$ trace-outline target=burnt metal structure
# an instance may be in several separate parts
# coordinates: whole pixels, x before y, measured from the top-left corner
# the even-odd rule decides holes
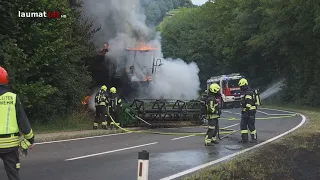
[[[204,105],[202,101],[195,100],[187,101],[168,99],[135,99],[129,107],[141,118],[151,123],[154,122],[160,123],[158,122],[181,121],[190,121],[197,122],[201,123],[202,112],[203,105]]]

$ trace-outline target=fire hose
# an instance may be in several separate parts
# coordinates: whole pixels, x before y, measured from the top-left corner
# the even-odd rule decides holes
[[[110,114],[105,115],[110,118],[110,119],[114,124],[114,125],[120,129],[125,132],[138,133],[147,133],[151,134],[168,135],[186,136],[190,135],[197,136],[203,136],[207,133],[199,133],[181,132],[182,133],[176,132],[159,132],[147,130],[133,131],[135,130],[129,130],[120,126],[119,124],[115,122],[112,116],[110,116]],[[218,133],[218,137],[220,140],[228,137],[231,135],[236,133],[240,131],[240,129],[237,130],[225,128],[219,128]],[[297,116],[297,113],[293,114],[281,116],[271,117],[260,118],[256,118],[256,120],[266,120],[284,118],[288,118],[292,117]],[[134,116],[134,117],[145,123],[149,125],[151,125],[151,124],[139,117],[135,115]],[[240,118],[220,118],[218,119],[231,120],[229,121],[236,120],[240,120]],[[220,136],[221,134],[225,134],[225,136]]]
[[[203,136],[207,133],[195,133],[181,132],[183,133],[175,132],[160,132],[144,130],[137,131],[129,130],[125,128],[122,127],[115,122],[112,116],[110,116],[110,114],[105,115],[110,118],[110,119],[114,124],[117,127],[121,130],[125,132],[138,133],[147,133],[151,134],[168,135],[186,136],[190,135],[199,136]],[[220,134],[227,134],[227,136],[228,136],[237,132],[238,132],[238,130],[223,128],[219,128],[218,134],[219,139],[223,139],[225,137],[220,137]],[[141,118],[137,116],[133,116],[136,118],[149,125],[152,125]],[[225,132],[220,132],[221,130]]]

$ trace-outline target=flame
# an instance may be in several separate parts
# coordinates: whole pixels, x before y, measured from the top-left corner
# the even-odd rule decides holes
[[[127,48],[127,50],[131,51],[129,50],[136,51],[147,51],[152,50],[156,50],[158,49],[150,45],[148,45],[142,42],[139,42],[136,46],[135,48]]]
[[[84,99],[83,101],[82,99],[82,104],[84,105],[88,104],[89,100],[90,100],[90,96],[86,96]]]
[[[146,76],[142,79],[145,81],[152,81],[152,76]]]

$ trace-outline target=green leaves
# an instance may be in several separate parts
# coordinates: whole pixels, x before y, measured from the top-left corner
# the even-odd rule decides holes
[[[11,87],[20,97],[28,115],[31,120],[35,120],[48,121],[52,116],[59,115],[63,115],[72,111],[79,107],[83,98],[87,93],[91,78],[86,66],[86,62],[83,59],[93,54],[95,49],[89,40],[92,36],[93,30],[91,25],[88,21],[82,20],[80,14],[71,8],[68,1],[62,0],[52,0],[54,1],[40,0],[42,1],[17,2],[19,1],[2,2],[3,7],[11,7],[6,9],[0,8],[0,14],[5,14],[10,15],[16,13],[16,9],[26,10],[30,11],[49,10],[53,11],[60,10],[62,14],[67,15],[67,18],[59,19],[50,19],[42,18],[36,19],[20,18],[11,15],[7,26],[1,26],[0,33],[0,64],[8,69]]]
[[[287,87],[284,91],[284,95],[283,99],[293,102],[316,105],[320,105],[315,92],[320,88],[319,81],[320,76],[318,75],[320,67],[319,61],[320,37],[319,29],[320,15],[320,3],[315,0],[300,1],[296,0],[218,0],[214,3],[208,3],[198,8],[181,10],[172,17],[165,18],[158,28],[162,32],[163,42],[163,50],[165,56],[180,57],[187,61],[197,61],[201,71],[200,76],[203,84],[208,77],[224,73],[240,72],[247,76],[254,86],[265,87],[271,82],[284,76],[287,80]]]

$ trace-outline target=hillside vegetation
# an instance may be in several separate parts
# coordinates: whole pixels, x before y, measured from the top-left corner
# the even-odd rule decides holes
[[[94,83],[88,68],[94,58],[92,58],[97,52],[97,47],[92,43],[93,36],[98,30],[94,29],[91,21],[88,21],[81,11],[82,1],[66,0],[20,1],[16,0],[0,1],[0,16],[3,21],[0,24],[0,65],[7,69],[9,73],[10,87],[13,91],[19,95],[26,112],[32,124],[39,126],[39,129],[47,129],[42,125],[50,122],[61,127],[68,127],[82,119],[88,127],[89,118],[88,114],[83,114],[81,100],[89,93],[91,85]],[[146,22],[150,25],[157,25],[166,14],[166,12],[172,9],[182,7],[192,7],[193,5],[190,0],[141,0],[146,14]],[[57,19],[35,18],[18,18],[18,10],[27,12],[52,11],[59,11],[68,17],[67,18]],[[79,129],[81,125],[79,123],[72,128]]]
[[[162,48],[166,57],[181,58],[189,62],[196,61],[200,68],[200,76],[203,86],[208,77],[219,74],[239,72],[248,77],[251,83],[255,86],[263,87],[271,82],[283,77],[287,80],[280,100],[285,103],[295,103],[315,106],[320,106],[320,5],[320,1],[314,0],[307,0],[305,1],[297,0],[216,0],[215,3],[207,3],[201,7],[181,9],[172,16],[165,18],[158,28],[162,33]]]

